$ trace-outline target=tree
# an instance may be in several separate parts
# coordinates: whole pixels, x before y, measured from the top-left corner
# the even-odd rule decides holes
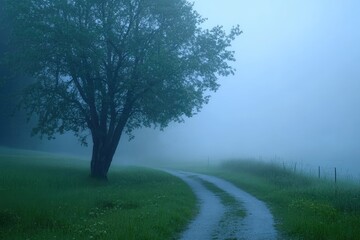
[[[7,16],[13,24],[12,41],[16,50],[9,54],[9,58],[19,70],[24,71],[37,81],[25,90],[22,103],[29,115],[37,115],[38,125],[33,129],[34,133],[53,138],[56,134],[71,131],[86,145],[86,135],[91,135],[93,146],[91,164],[91,176],[97,178],[106,178],[108,170],[122,134],[126,132],[130,137],[133,130],[143,126],[164,128],[172,121],[180,122],[198,112],[204,104],[208,102],[210,91],[216,91],[219,86],[217,82],[218,77],[233,74],[234,70],[227,62],[235,60],[233,51],[228,50],[232,41],[241,33],[238,27],[234,27],[228,35],[221,26],[217,26],[209,30],[199,27],[204,21],[187,0],[47,0],[25,0],[21,1],[5,0]]]

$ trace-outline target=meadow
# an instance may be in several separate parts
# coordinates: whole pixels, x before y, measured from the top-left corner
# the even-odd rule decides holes
[[[145,239],[177,239],[189,222],[197,213],[196,199],[188,186],[179,179],[161,171],[138,167],[112,167],[108,182],[100,182],[89,178],[88,161],[36,152],[0,149],[0,239]],[[360,189],[358,184],[344,181],[333,182],[298,173],[274,163],[267,163],[248,160],[243,161],[238,160],[224,162],[216,166],[200,167],[185,167],[190,170],[218,176],[232,182],[241,188],[267,203],[273,213],[280,236],[286,239],[314,239],[318,240],[359,239],[360,233]],[[236,205],[233,199],[220,189],[211,184],[204,182],[205,186],[218,195],[222,201],[232,212],[229,218],[245,216],[240,206]]]
[[[180,233],[197,211],[195,197],[188,186],[180,180],[168,174],[159,171],[136,167],[113,167],[109,175],[109,182],[100,182],[89,178],[88,162],[59,156],[33,152],[19,151],[2,151],[0,153],[0,239],[45,239],[150,239],[176,239]]]
[[[216,166],[204,168],[194,168],[193,170],[200,172],[218,176],[232,182],[241,188],[267,203],[271,210],[275,218],[280,235],[285,239],[296,239],[325,240],[360,239],[360,189],[358,184],[344,181],[336,183],[318,178],[295,173],[290,169],[285,169],[280,165],[273,163],[267,163],[248,160],[237,160],[233,161],[228,161]]]

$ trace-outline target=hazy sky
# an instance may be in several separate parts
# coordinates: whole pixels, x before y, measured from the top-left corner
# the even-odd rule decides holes
[[[147,129],[138,131],[136,139],[129,143],[125,137],[119,147],[119,161],[126,159],[172,158],[195,159],[238,157],[272,157],[276,155],[294,161],[303,160],[360,161],[360,30],[360,1],[340,0],[263,1],[255,0],[248,1],[234,0],[196,0],[194,7],[204,17],[209,18],[204,27],[222,25],[227,29],[234,25],[239,24],[244,33],[233,43],[237,61],[234,65],[237,70],[235,76],[220,79],[221,86],[218,92],[213,94],[209,104],[196,116],[181,124],[173,124],[162,132]]]

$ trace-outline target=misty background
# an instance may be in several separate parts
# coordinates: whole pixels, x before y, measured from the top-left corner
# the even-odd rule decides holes
[[[344,173],[360,178],[360,30],[360,2],[349,0],[341,1],[335,0],[253,1],[229,0],[195,0],[194,7],[202,16],[208,18],[203,27],[207,28],[217,25],[222,25],[228,30],[233,26],[239,24],[244,33],[233,43],[232,49],[236,52],[236,75],[218,80],[221,86],[217,92],[212,94],[209,104],[205,106],[199,114],[181,124],[172,123],[163,132],[152,129],[141,129],[135,132],[135,139],[128,143],[128,137],[124,134],[113,162],[129,163],[150,162],[155,160],[215,162],[220,159],[241,158],[251,158],[301,163],[305,166],[341,167]],[[20,144],[25,148],[66,153],[91,158],[91,138],[88,147],[80,147],[80,143],[70,134],[63,135],[52,141],[39,141],[38,137],[30,138],[30,130],[18,116],[15,120],[8,120],[9,126],[2,129],[2,140],[5,136],[22,141],[2,141],[2,145],[16,146]],[[0,107],[4,109],[8,104],[2,102]],[[2,114],[2,123],[6,117]],[[11,83],[16,90],[16,83]]]

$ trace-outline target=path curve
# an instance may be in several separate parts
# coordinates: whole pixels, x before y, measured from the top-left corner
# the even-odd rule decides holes
[[[207,189],[198,181],[190,177],[188,173],[167,170],[165,171],[181,179],[191,187],[197,198],[200,205],[200,209],[198,214],[195,220],[191,222],[186,231],[182,235],[181,240],[201,240],[212,239],[212,234],[213,230],[217,228],[219,222],[225,211],[225,208],[218,197],[213,193]]]
[[[214,232],[219,225],[221,218],[224,213],[224,207],[221,203],[220,199],[202,185],[200,181],[197,181],[195,177],[211,183],[229,194],[242,204],[246,212],[246,216],[239,223],[236,230],[236,239],[247,240],[273,240],[277,239],[277,233],[274,226],[274,219],[266,204],[248,193],[240,189],[233,184],[220,178],[202,174],[179,171],[172,171],[166,170],[171,174],[180,178],[190,186],[200,202],[200,211],[197,217],[192,222],[182,236],[181,240],[194,239],[213,239],[212,233]],[[203,235],[198,235],[204,230],[207,234]],[[207,214],[212,214],[215,216],[207,216]],[[222,239],[219,235],[216,239]]]

